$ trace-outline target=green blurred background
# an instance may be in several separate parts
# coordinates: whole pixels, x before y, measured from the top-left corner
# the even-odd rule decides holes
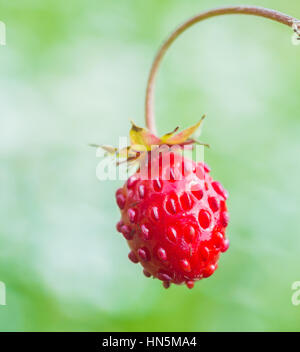
[[[300,46],[291,45],[292,30],[267,20],[245,16],[229,16],[210,20],[197,25],[182,36],[167,55],[159,75],[157,91],[157,117],[160,134],[177,126],[186,127],[198,120],[204,112],[208,115],[201,138],[212,146],[205,156],[215,178],[221,181],[230,193],[229,205],[231,220],[228,232],[232,247],[221,259],[219,268],[213,277],[199,282],[192,291],[182,286],[164,290],[160,282],[144,278],[139,267],[128,262],[126,242],[115,232],[115,223],[120,218],[114,199],[114,191],[122,182],[99,182],[94,174],[99,160],[87,145],[91,142],[117,145],[119,136],[128,135],[130,118],[144,125],[143,106],[147,76],[154,55],[161,42],[172,29],[187,18],[211,7],[239,4],[239,1],[195,0],[120,0],[116,1],[86,0],[63,1],[59,0],[0,0],[0,19],[7,25],[7,45],[0,47],[0,106],[1,128],[0,148],[1,168],[0,278],[7,286],[7,306],[0,306],[0,331],[7,331],[254,331],[300,331],[300,307],[291,305],[292,283],[300,280],[299,229],[300,72],[299,68]],[[274,8],[300,18],[300,1],[251,0],[247,3]]]

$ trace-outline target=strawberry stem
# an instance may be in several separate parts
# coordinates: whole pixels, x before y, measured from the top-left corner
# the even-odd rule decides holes
[[[251,15],[268,18],[291,27],[300,21],[290,16],[271,9],[253,6],[232,6],[230,7],[226,7],[209,10],[201,13],[187,20],[171,33],[159,50],[153,62],[150,73],[147,85],[145,105],[145,112],[146,126],[152,133],[156,135],[156,129],[154,107],[154,102],[155,80],[159,66],[167,50],[179,35],[193,25],[201,21],[212,17],[224,15],[237,14]]]

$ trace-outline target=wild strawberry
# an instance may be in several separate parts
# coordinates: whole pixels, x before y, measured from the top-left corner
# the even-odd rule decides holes
[[[168,152],[159,155],[155,160],[149,160],[147,169],[155,163],[159,170],[155,177],[145,179],[140,168],[116,193],[116,200],[121,212],[121,220],[117,225],[117,229],[125,238],[131,250],[128,256],[133,263],[141,263],[145,277],[155,277],[162,281],[165,288],[169,287],[171,283],[178,284],[185,283],[188,288],[192,288],[195,281],[211,276],[217,268],[220,254],[228,249],[229,243],[225,236],[225,230],[228,224],[228,214],[226,205],[227,193],[220,183],[213,180],[209,174],[210,169],[203,163],[198,163],[183,157],[177,153]]]
[[[229,243],[225,236],[225,230],[229,222],[229,218],[226,205],[227,193],[219,182],[213,181],[209,174],[210,170],[205,164],[192,161],[186,158],[182,159],[179,155],[167,152],[162,155],[161,159],[168,157],[173,158],[171,165],[161,167],[156,178],[145,179],[140,170],[127,180],[124,186],[116,192],[116,199],[121,212],[121,219],[117,225],[117,230],[123,234],[126,239],[131,250],[128,256],[131,261],[135,263],[141,262],[146,277],[152,276],[161,280],[165,288],[169,287],[171,283],[177,284],[186,283],[187,287],[192,288],[195,281],[211,276],[217,268],[220,254],[228,249]],[[297,19],[270,9],[238,6],[210,10],[197,15],[186,21],[172,32],[160,48],[152,64],[146,90],[145,111],[145,119],[148,130],[132,125],[130,136],[131,145],[120,150],[109,146],[99,146],[118,159],[125,157],[129,167],[135,160],[140,159],[140,167],[145,163],[145,154],[149,154],[152,146],[172,146],[177,145],[181,147],[200,143],[190,137],[201,124],[203,118],[195,125],[177,134],[177,129],[159,138],[155,134],[155,123],[154,104],[155,80],[161,62],[171,44],[186,30],[192,25],[205,19],[222,14],[248,14],[269,18],[292,27],[299,37],[299,28]],[[169,178],[164,178],[165,173],[169,173]],[[152,159],[147,165],[152,167]],[[183,177],[178,179],[180,172]]]
[[[121,163],[120,159],[124,159],[128,166],[138,162],[139,168],[116,193],[116,201],[121,213],[121,219],[116,225],[117,231],[123,234],[131,250],[128,256],[133,263],[142,263],[144,276],[148,277],[152,276],[162,281],[165,288],[169,287],[171,283],[178,284],[185,283],[188,288],[192,288],[195,281],[211,276],[218,267],[218,261],[221,252],[225,252],[229,246],[229,242],[225,235],[225,230],[229,222],[229,218],[226,205],[227,193],[220,183],[213,180],[209,174],[211,169],[203,162],[196,162],[183,156],[181,152],[186,146],[192,147],[196,144],[206,145],[191,138],[204,119],[204,115],[199,122],[183,131],[177,133],[178,127],[160,138],[155,135],[150,131],[137,126],[133,122],[130,132],[130,146],[119,150],[110,146],[100,146],[107,154],[117,158],[117,166]]]

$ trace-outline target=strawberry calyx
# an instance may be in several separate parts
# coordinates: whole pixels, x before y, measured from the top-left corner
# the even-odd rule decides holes
[[[129,165],[140,161],[148,152],[153,150],[162,146],[172,147],[173,146],[177,146],[181,148],[188,145],[192,147],[196,144],[208,147],[210,146],[208,144],[200,142],[192,137],[200,127],[203,121],[206,116],[204,114],[197,123],[190,127],[178,133],[179,127],[177,127],[172,131],[160,137],[157,136],[147,129],[138,126],[131,120],[132,125],[129,133],[130,141],[130,145],[120,149],[111,146],[91,144],[91,146],[103,149],[105,152],[105,156],[111,156],[115,157],[117,166],[124,162]]]

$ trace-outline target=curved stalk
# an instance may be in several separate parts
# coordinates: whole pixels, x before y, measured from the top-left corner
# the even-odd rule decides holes
[[[172,32],[160,48],[153,62],[150,73],[147,85],[145,105],[145,116],[147,129],[156,134],[154,103],[155,81],[160,64],[166,52],[171,45],[182,33],[195,24],[206,19],[217,16],[225,15],[240,14],[257,16],[266,18],[286,25],[290,27],[294,28],[296,23],[298,30],[300,27],[299,20],[291,16],[279,12],[275,10],[252,6],[234,6],[228,7],[214,9],[203,12],[187,20]]]

